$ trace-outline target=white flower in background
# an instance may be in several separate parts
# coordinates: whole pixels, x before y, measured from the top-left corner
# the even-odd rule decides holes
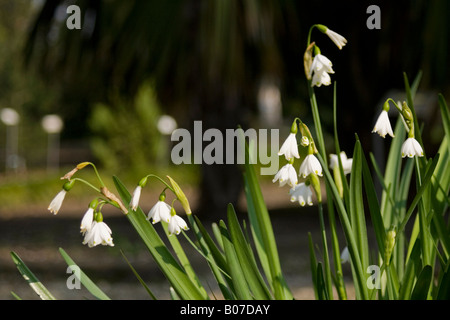
[[[136,211],[138,207],[141,194],[142,188],[139,184],[135,189],[132,196],[130,203],[130,206],[133,211]]]
[[[288,183],[288,185],[292,187],[297,184],[298,181],[296,172],[292,164],[288,163],[279,170],[272,181],[273,181],[274,184],[276,181],[279,181],[279,186],[281,187]]]
[[[325,33],[335,44],[339,49],[343,49],[341,48],[346,45],[347,41],[343,36],[329,29],[328,28],[325,32]]]
[[[418,141],[414,138],[412,137],[408,137],[403,144],[401,149],[402,157],[409,156],[407,157],[411,158],[415,156],[419,156],[419,157],[423,156],[423,150],[421,146]]]
[[[85,234],[85,233],[90,231],[92,227],[94,215],[94,208],[89,207],[82,219],[80,226],[80,231],[84,236]]]
[[[162,200],[159,200],[151,209],[148,214],[147,220],[153,219],[152,220],[153,224],[154,224],[160,221],[164,221],[168,223],[169,223],[171,216],[170,212],[172,207]]]
[[[278,155],[285,155],[286,160],[290,161],[289,160],[294,158],[300,158],[298,150],[298,146],[296,136],[296,134],[291,132],[281,147],[278,153]]]
[[[350,173],[352,168],[352,163],[353,159],[352,158],[348,159],[345,152],[343,150],[340,154],[340,158],[342,163],[344,174],[346,175]],[[335,167],[339,168],[339,160],[337,155],[335,154],[330,154],[330,169],[334,169]]]
[[[340,259],[341,257],[341,263],[345,263],[349,261],[350,256],[349,255],[349,251],[347,246],[342,250],[341,254]]]
[[[299,172],[299,176],[301,176],[305,178],[311,174],[312,173],[313,173],[319,176],[322,176],[322,168],[320,163],[318,159],[312,154],[308,154],[305,158],[300,167]]]
[[[328,75],[334,73],[331,62],[328,58],[321,54],[316,54],[310,68],[310,77],[312,76],[311,86],[315,86],[319,87],[323,84],[324,85],[331,85],[331,77]]]
[[[389,120],[388,113],[386,110],[382,110],[382,111],[379,116],[372,131],[372,133],[378,133],[381,137],[385,138],[386,134],[388,134],[392,137],[394,137],[394,134]]]
[[[184,219],[175,214],[176,215],[171,216],[170,221],[168,227],[169,235],[175,234],[177,235],[180,233],[183,228],[183,230],[187,230],[189,229]]]
[[[111,236],[112,231],[107,225],[107,224],[102,221],[94,221],[92,224],[91,230],[86,233],[84,239],[83,244],[88,244],[89,248],[96,246],[100,244],[105,245],[114,246],[112,237]]]
[[[62,203],[67,193],[68,192],[64,189],[60,191],[51,202],[48,208],[49,211],[56,215],[60,209],[62,205]]]
[[[312,199],[312,191],[309,186],[308,186],[303,182],[296,185],[292,188],[291,187],[290,192],[289,192],[291,196],[290,201],[293,202],[298,201],[301,206],[305,206],[306,203],[310,206],[314,205],[313,204]]]

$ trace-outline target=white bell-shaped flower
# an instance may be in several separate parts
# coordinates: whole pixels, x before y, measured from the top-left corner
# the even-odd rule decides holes
[[[292,164],[288,163],[289,164],[284,165],[276,174],[273,180],[272,180],[274,184],[277,181],[279,181],[279,186],[281,187],[288,183],[289,186],[292,187],[296,185],[298,181],[297,175],[295,170]]]
[[[299,172],[299,176],[302,176],[304,179],[312,173],[317,174],[315,175],[322,176],[323,174],[321,165],[319,161],[314,154],[310,154],[305,157],[305,158],[300,167]]]
[[[423,150],[420,144],[415,138],[411,137],[408,137],[403,144],[401,149],[402,157],[404,157],[408,156],[410,158],[414,158],[412,157],[417,156],[421,157],[424,155]]]

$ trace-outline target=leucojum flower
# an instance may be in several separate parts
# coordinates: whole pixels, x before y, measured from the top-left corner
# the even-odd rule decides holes
[[[86,232],[85,237],[82,244],[87,244],[90,248],[96,246],[100,244],[103,245],[114,246],[113,240],[111,235],[112,233],[111,229],[109,228],[107,224],[103,222],[103,217],[100,211],[95,213],[95,217],[92,223],[90,230]]]
[[[186,223],[183,218],[179,217],[176,213],[175,209],[172,206],[170,213],[171,216],[168,227],[169,235],[175,234],[178,235],[181,231],[182,230],[187,230],[189,229]]]
[[[424,156],[423,149],[419,142],[415,139],[414,120],[413,115],[411,111],[404,101],[401,108],[390,98],[386,100],[383,106],[383,110],[378,118],[374,128],[372,132],[378,133],[383,139],[387,133],[392,137],[394,136],[388,117],[389,105],[390,100],[399,112],[408,133],[408,138],[403,142],[401,149],[401,154],[403,158],[406,157],[412,158],[415,156],[421,157]]]
[[[304,56],[305,71],[308,79],[311,80],[311,87],[315,86],[319,87],[323,85],[327,86],[331,84],[331,79],[330,74],[333,74],[332,63],[327,57],[322,54],[319,48],[315,43],[311,43],[310,40],[312,30],[316,27],[320,31],[328,36],[339,49],[346,45],[347,41],[343,36],[331,30],[327,27],[323,25],[317,24],[312,26],[309,32],[307,49]],[[313,52],[315,57],[312,59]]]
[[[372,133],[378,133],[381,137],[385,138],[386,134],[388,134],[393,138],[394,138],[394,134],[389,120],[388,113],[390,108],[389,107],[389,100],[388,100],[384,103],[382,111],[379,116],[372,131]]]
[[[59,211],[61,207],[67,193],[73,187],[75,180],[74,180],[66,182],[63,186],[62,189],[54,198],[51,202],[48,208],[49,211],[56,215]]]
[[[287,184],[292,188],[289,190],[291,203],[298,201],[301,206],[312,205],[312,193],[311,186],[318,183],[318,179],[313,179],[318,175],[322,176],[322,168],[319,161],[314,154],[317,151],[315,147],[314,142],[309,130],[306,125],[302,123],[300,119],[296,118],[291,126],[290,135],[283,144],[278,155],[284,155],[288,161],[276,174],[273,180],[274,183],[279,181],[280,188],[281,187]],[[302,135],[301,142],[301,146],[308,148],[308,154],[303,161],[300,167],[299,176],[306,179],[304,182],[298,183],[298,180],[296,172],[293,166],[295,157],[300,159],[296,135],[298,131],[297,124],[297,119],[300,123],[300,127]]]
[[[163,191],[160,196],[158,201],[151,209],[148,214],[147,220],[148,220],[152,219],[152,223],[154,224],[159,222],[162,221],[169,223],[171,218],[171,206],[166,203],[165,200],[165,195]]]
[[[305,185],[307,184],[303,182],[296,185],[292,188],[291,188],[289,192],[291,196],[290,201],[294,202],[298,201],[301,206],[305,206],[306,203],[310,206],[314,205],[313,204],[312,199],[312,191],[309,186],[310,185]]]

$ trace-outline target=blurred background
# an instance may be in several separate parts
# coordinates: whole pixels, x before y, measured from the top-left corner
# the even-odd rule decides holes
[[[450,95],[449,26],[450,2],[445,0],[385,1],[302,1],[276,0],[214,1],[179,0],[167,1],[72,0],[0,0],[0,227],[10,231],[0,241],[3,266],[9,245],[25,234],[12,232],[14,222],[29,217],[48,218],[46,207],[61,186],[60,176],[82,161],[94,161],[107,177],[117,173],[132,189],[145,173],[171,174],[191,194],[197,213],[211,219],[223,217],[227,202],[238,204],[242,193],[240,168],[230,165],[191,165],[175,166],[170,163],[171,133],[175,127],[191,130],[195,120],[203,120],[203,128],[234,129],[239,125],[245,128],[280,128],[280,144],[288,132],[294,117],[299,117],[312,128],[313,124],[303,66],[303,55],[310,26],[318,22],[345,36],[349,43],[341,51],[323,34],[314,29],[312,38],[333,64],[332,80],[337,82],[338,131],[342,150],[352,155],[356,132],[361,140],[364,152],[374,151],[382,159],[391,139],[374,139],[371,131],[385,98],[404,99],[403,72],[407,75],[411,84],[420,71],[422,76],[416,102],[417,112],[425,126],[424,139],[429,154],[433,154],[443,135],[437,108],[437,93]],[[329,151],[333,152],[332,86],[315,89]],[[293,208],[282,192],[271,184],[272,177],[260,177],[267,185],[268,205],[274,209]],[[77,212],[77,220],[91,199],[80,191],[74,191],[74,200],[68,200],[66,211]],[[74,4],[80,8],[82,29],[69,29],[65,23],[72,14],[67,12],[67,7]],[[374,4],[380,7],[380,29],[368,29],[366,23],[372,13],[365,11]],[[148,203],[156,200],[157,194]]]

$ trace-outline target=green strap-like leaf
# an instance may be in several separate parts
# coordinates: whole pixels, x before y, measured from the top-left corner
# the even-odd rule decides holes
[[[154,228],[148,220],[140,208],[137,211],[129,210],[126,216],[141,238],[160,269],[171,284],[173,288],[181,299],[201,300],[205,299],[209,299],[209,297],[200,291],[195,283],[194,284],[170,252]],[[117,177],[113,177],[113,180],[121,198],[123,203],[130,203],[131,195],[122,183]]]
[[[426,300],[427,298],[430,287],[430,285],[432,278],[432,267],[428,265],[426,265],[421,272],[414,287],[414,289],[411,295],[411,300]]]
[[[32,289],[37,293],[42,300],[56,300],[55,298],[48,290],[38,279],[15,252],[10,252],[13,262],[16,264],[17,268],[24,278],[29,284]]]
[[[90,293],[98,299],[103,300],[110,300],[110,298],[91,280],[81,269],[72,259],[62,248],[59,248],[59,251],[65,261],[70,268],[74,271],[74,267],[78,269],[77,272],[74,272],[75,277],[83,284]]]

